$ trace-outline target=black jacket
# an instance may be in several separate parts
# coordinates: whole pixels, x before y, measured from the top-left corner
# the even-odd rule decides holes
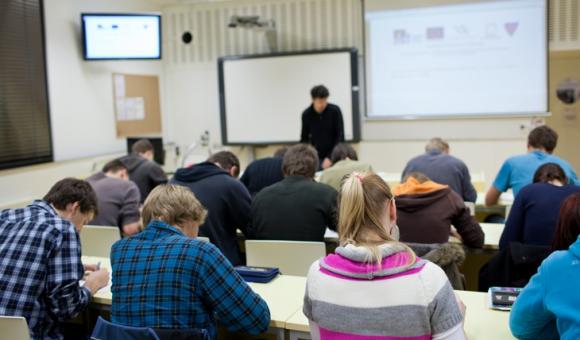
[[[238,244],[236,232],[238,228],[245,234],[247,225],[250,219],[251,207],[251,197],[244,185],[225,171],[212,163],[204,162],[191,167],[178,169],[170,183],[186,186],[194,193],[196,197],[209,212],[205,222],[200,228],[200,236],[209,237],[210,241],[219,248],[234,266],[244,263]]]
[[[121,161],[124,163],[128,170],[130,180],[134,182],[139,189],[141,196],[141,203],[143,203],[149,194],[157,185],[164,184],[168,182],[167,176],[161,167],[156,163],[136,154],[132,154],[121,158]]]
[[[339,107],[333,104],[328,104],[325,110],[321,113],[317,113],[314,109],[312,105],[305,110],[302,115],[302,122],[301,143],[308,143],[313,145],[317,151],[321,162],[325,158],[329,157],[334,147],[338,144],[344,141],[344,130],[342,113]]]
[[[304,177],[287,177],[282,181],[264,189],[256,196],[252,205],[252,223],[248,229],[249,237],[258,239],[304,241],[324,241],[326,226],[336,231],[336,204],[337,194],[336,190],[329,186]]]

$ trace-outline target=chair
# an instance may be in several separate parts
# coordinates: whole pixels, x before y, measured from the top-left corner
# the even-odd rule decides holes
[[[80,234],[81,243],[83,256],[92,256],[109,258],[112,245],[120,239],[120,232],[118,227],[92,226],[84,226]]]
[[[99,316],[91,337],[92,340],[141,340],[139,339],[148,340],[210,340],[209,334],[207,330],[189,329],[156,329],[145,327],[132,327],[115,324],[108,321]]]
[[[326,255],[325,242],[282,241],[260,240],[246,240],[245,243],[247,266],[274,267],[279,268],[281,273],[287,275],[306,276],[312,263]]]
[[[505,287],[524,287],[537,271],[543,260],[549,256],[551,252],[551,248],[547,246],[530,245],[517,242],[512,242],[493,257],[480,269],[479,273],[478,290],[485,293],[489,288],[494,286]]]
[[[16,316],[0,316],[0,340],[30,340],[30,335],[29,330],[26,319],[24,317]]]
[[[160,339],[152,328],[132,327],[114,324],[105,320],[99,316],[91,336],[90,340],[160,340]]]

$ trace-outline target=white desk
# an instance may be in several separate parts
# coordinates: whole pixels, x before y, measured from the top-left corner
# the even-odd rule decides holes
[[[464,327],[468,340],[483,340],[492,339],[497,340],[510,339],[514,339],[509,329],[509,312],[496,311],[488,308],[486,303],[487,293],[460,291],[456,291],[466,306],[466,315]],[[305,339],[310,339],[308,321],[301,309],[289,319],[286,324],[286,329],[289,330],[290,340]]]
[[[271,315],[270,327],[277,333],[279,338],[283,337],[284,329],[290,330],[291,339],[309,338],[308,321],[302,312],[303,298],[305,290],[306,278],[286,275],[281,275],[271,282],[266,284],[250,283],[251,288],[264,299],[269,307]],[[467,307],[467,311],[465,323],[465,330],[470,340],[487,339],[512,339],[509,329],[509,313],[491,310],[487,308],[486,299],[486,293],[458,291],[457,292]],[[112,302],[112,296],[110,286],[102,289],[94,296],[93,303],[110,306]],[[110,262],[107,258],[83,257],[83,264],[94,264],[101,262],[102,267],[110,269]]]

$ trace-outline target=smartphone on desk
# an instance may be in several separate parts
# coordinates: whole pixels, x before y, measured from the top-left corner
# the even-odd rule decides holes
[[[488,299],[489,308],[499,310],[509,311],[512,307],[523,288],[505,287],[490,287],[488,291]]]

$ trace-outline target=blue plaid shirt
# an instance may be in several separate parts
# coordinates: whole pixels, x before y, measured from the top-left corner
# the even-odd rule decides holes
[[[45,201],[36,201],[22,209],[5,210],[0,213],[0,315],[13,316],[23,316],[27,319],[32,339],[62,339],[57,323],[71,319],[89,304],[90,290],[79,287],[79,280],[83,277],[84,271],[81,261],[81,251],[79,237],[72,223],[59,217],[54,209]]]
[[[113,301],[111,315],[113,322],[127,326],[161,328],[192,328],[208,330],[213,339],[216,335],[215,318],[231,331],[252,333],[256,334],[267,330],[271,318],[267,305],[243,280],[224,256],[214,245],[184,236],[180,230],[161,221],[152,221],[144,231],[131,237],[123,239],[114,244],[111,251]]]

